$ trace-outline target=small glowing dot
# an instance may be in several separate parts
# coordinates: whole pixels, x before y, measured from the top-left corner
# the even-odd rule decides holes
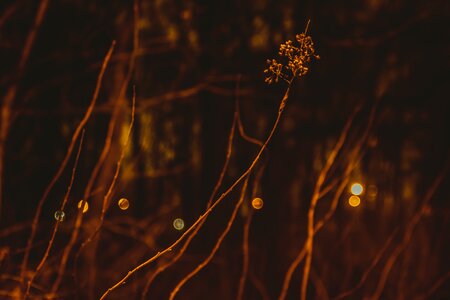
[[[126,198],[122,198],[118,201],[118,205],[121,210],[127,210],[129,207],[129,202]]]
[[[264,203],[262,202],[264,201],[260,198],[254,198],[252,201],[252,206],[253,208],[258,210],[262,208]]]
[[[358,183],[354,183],[353,185],[352,183],[350,190],[352,194],[357,196],[362,194],[364,190],[363,186],[361,185],[363,184]]]
[[[81,209],[83,206],[83,208],[82,212],[85,213],[88,211],[89,207],[88,202],[84,201],[85,200],[80,200],[78,203],[78,209]]]
[[[360,198],[358,196],[352,195],[354,196],[349,197],[348,201],[350,206],[355,207],[359,206],[361,201],[360,202]]]
[[[59,211],[59,210],[55,212],[54,216],[57,221],[62,222],[64,221],[65,215],[64,211]]]
[[[179,218],[178,218],[173,221],[173,227],[177,230],[182,230],[184,227],[184,223],[183,219]]]

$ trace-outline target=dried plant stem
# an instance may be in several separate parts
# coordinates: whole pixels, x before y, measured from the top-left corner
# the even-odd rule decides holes
[[[128,71],[123,84],[122,85],[114,107],[113,113],[110,120],[106,137],[103,149],[85,188],[83,201],[87,201],[92,190],[96,179],[105,160],[110,150],[111,143],[114,130],[120,110],[120,103],[125,96],[126,90],[129,85],[134,69],[137,50],[139,46],[139,29],[138,25],[139,19],[139,11],[138,0],[135,0],[133,5],[134,15],[133,42],[133,49],[130,58]],[[52,286],[51,292],[55,294],[61,282],[67,263],[70,253],[77,240],[83,219],[83,211],[81,208],[78,213],[74,228],[70,239],[63,252],[62,258],[58,270],[57,277]],[[84,202],[80,207],[84,207]],[[76,272],[73,273],[76,277]]]
[[[54,282],[51,289],[51,294],[55,294],[57,291],[61,282],[63,277],[64,271],[66,267],[70,252],[78,236],[78,228],[80,228],[82,221],[82,213],[85,203],[86,202],[83,202],[77,214],[77,217],[75,221],[74,229],[72,233],[71,237],[65,248],[58,268],[56,280]]]
[[[127,73],[124,81],[120,89],[119,94],[114,104],[114,107],[111,119],[109,123],[106,137],[104,146],[101,153],[100,157],[97,162],[91,175],[85,190],[84,197],[86,201],[92,189],[98,174],[109,152],[111,145],[112,137],[114,132],[115,126],[120,110],[120,103],[124,98],[135,67],[136,55],[139,45],[139,25],[138,27],[139,17],[138,2],[139,1],[135,0],[133,5],[134,17],[133,42],[133,49],[130,56],[129,61],[129,65]]]
[[[396,235],[398,231],[398,227],[396,230],[394,230],[381,249],[380,249],[375,257],[372,261],[371,265],[364,272],[356,286],[355,286],[349,290],[344,292],[333,298],[333,300],[337,300],[342,299],[351,295],[363,285],[372,271],[381,259],[384,253],[391,243],[393,239]]]
[[[357,107],[347,121],[336,144],[328,157],[327,161],[322,169],[316,182],[311,202],[310,208],[308,212],[308,237],[299,253],[289,267],[284,279],[282,288],[278,299],[283,300],[286,298],[292,276],[295,270],[306,254],[307,257],[312,255],[312,241],[314,235],[317,230],[314,225],[314,213],[315,207],[321,195],[322,186],[331,167],[334,163],[336,158],[346,139],[352,123],[356,114],[361,109]],[[344,189],[347,182],[345,178],[335,194],[335,197],[332,203],[331,209],[334,209],[337,204],[338,200]],[[302,288],[301,293],[306,295],[306,288],[304,291],[304,284],[302,280]],[[309,266],[305,266],[304,275],[309,272]],[[333,214],[334,210],[332,210],[329,217]],[[347,172],[349,172],[350,167],[348,167]],[[309,254],[310,250],[311,254]]]
[[[14,2],[8,8],[4,9],[3,13],[0,16],[0,28],[3,27],[3,26],[8,20],[22,5],[22,3]]]
[[[109,205],[109,201],[111,197],[113,191],[116,185],[117,180],[120,173],[122,162],[125,156],[126,149],[129,141],[134,123],[135,117],[135,104],[136,94],[134,89],[133,91],[132,104],[131,119],[126,136],[124,144],[122,146],[120,156],[116,164],[115,172],[110,185],[103,199],[102,204],[102,208],[99,222],[94,230],[81,246],[76,255],[75,260],[76,262],[79,256],[84,248],[92,241],[99,232],[103,224],[106,212]]]
[[[267,290],[266,286],[250,271],[249,274],[249,278],[250,280],[253,284],[255,288],[260,294],[262,300],[269,300],[271,299]]]
[[[263,143],[258,140],[251,137],[245,134],[245,131],[241,121],[240,115],[239,104],[239,98],[240,80],[241,76],[239,74],[237,81],[236,94],[236,109],[233,123],[232,128],[228,137],[228,141],[226,158],[217,182],[212,192],[207,204],[207,210],[211,205],[214,198],[215,198],[219,188],[222,185],[223,179],[228,168],[229,163],[231,156],[234,137],[236,125],[237,123],[239,130],[240,134],[243,139],[255,144],[262,146]],[[149,287],[156,277],[156,276],[164,271],[180,259],[186,250],[192,240],[198,232],[203,225],[204,221],[199,224],[199,225],[187,239],[185,243],[176,256],[167,262],[164,263],[155,270],[149,278],[145,286],[142,294],[141,299],[145,299],[148,292]]]
[[[314,233],[317,233],[333,215],[337,206],[339,200],[348,182],[348,178],[345,178],[341,183],[337,189],[335,193],[330,207],[326,215],[319,221],[315,225]],[[292,262],[287,271],[283,282],[283,286],[278,299],[282,300],[286,298],[289,287],[293,274],[295,270],[298,266],[305,256],[306,252],[306,243],[293,262]]]
[[[20,79],[23,75],[23,73],[37,35],[38,31],[41,26],[49,4],[49,0],[42,0],[38,8],[33,25],[26,38],[24,47],[23,47],[19,62],[15,81],[6,92],[2,102],[0,124],[0,220],[2,213],[3,191],[5,149],[5,145],[11,123],[11,110],[18,90]]]
[[[243,257],[241,277],[240,276],[238,291],[236,299],[240,300],[243,298],[245,291],[245,287],[249,271],[249,257],[250,257],[249,253],[250,227],[252,221],[253,213],[254,215],[254,210],[250,208],[250,211],[247,216],[246,220],[244,224],[243,233],[242,256]],[[261,179],[263,173],[266,165],[262,165],[262,167],[256,172],[255,176],[251,195],[251,199],[257,196],[258,189]]]
[[[31,233],[28,239],[25,253],[21,267],[21,278],[24,279],[27,268],[30,252],[36,233],[40,216],[44,202],[55,184],[62,174],[68,162],[78,137],[89,119],[91,115],[97,100],[101,86],[103,77],[115,46],[115,41],[113,41],[111,46],[104,59],[97,81],[94,93],[90,104],[83,118],[77,127],[73,135],[65,157],[59,168],[44,192],[38,203],[32,225]]]
[[[308,237],[305,244],[307,259],[305,263],[301,289],[301,296],[302,300],[306,299],[307,283],[307,277],[308,271],[311,265],[313,240],[315,232],[314,229],[311,235],[310,226],[310,221],[314,226],[314,208],[320,198],[320,190],[319,188],[317,197],[314,205],[312,200],[308,215]],[[355,159],[353,166],[356,166],[357,158],[360,154],[362,156],[362,149],[368,137],[374,121],[379,101],[377,100],[373,106],[370,113],[368,123],[366,129],[363,133],[359,141],[351,153],[350,157]],[[291,264],[289,279],[286,283],[286,276],[282,292],[283,298],[279,298],[282,299],[286,296],[289,285],[290,278],[295,269]],[[331,209],[324,219],[331,218],[337,205],[337,201],[331,208]],[[349,176],[352,169],[353,169],[352,164],[350,162],[345,173],[345,179]],[[298,265],[302,259],[302,253],[301,252],[294,262]],[[353,116],[349,120],[350,123],[361,107],[357,107],[354,112]],[[343,134],[348,135],[348,134],[344,128],[340,138],[341,139]],[[344,185],[340,185],[342,186],[337,190],[341,189],[340,193],[342,194]],[[317,225],[324,226],[320,221]],[[334,202],[339,200],[335,198]],[[312,217],[310,214],[312,210]]]
[[[182,279],[171,292],[170,295],[169,300],[173,300],[177,294],[184,284],[192,278],[207,265],[208,265],[218,250],[222,243],[224,239],[227,235],[236,217],[237,213],[245,198],[246,190],[247,192],[248,181],[249,177],[247,177],[244,182],[239,200],[235,206],[231,216],[225,229],[220,236],[217,241],[207,258],[202,261],[196,268]]]
[[[306,245],[306,256],[303,275],[301,286],[301,299],[304,300],[306,299],[307,291],[307,287],[313,252],[314,230],[314,223],[315,209],[317,205],[319,198],[320,192],[327,175],[346,139],[350,128],[353,121],[354,117],[359,110],[359,108],[357,108],[347,122],[334,148],[328,157],[328,158],[317,179],[312,197],[310,207],[308,211],[307,236]]]
[[[328,292],[325,285],[324,284],[317,271],[313,268],[311,268],[311,280],[315,287],[316,293],[317,291],[316,298],[316,299],[327,300],[329,300],[329,297]]]
[[[30,225],[32,223],[28,222],[23,222],[25,223],[21,223],[15,224],[9,227],[0,230],[0,238],[3,238],[16,233],[23,230],[27,229]]]
[[[164,271],[179,260],[185,252],[190,243],[195,236],[203,225],[206,219],[204,219],[195,229],[192,233],[186,240],[183,246],[180,250],[175,257],[164,263],[155,270],[149,278],[143,291],[141,299],[145,299],[148,292],[149,287],[156,277],[156,276]],[[218,179],[215,185],[208,201],[206,209],[209,209],[222,183],[229,165],[230,160],[232,152],[234,138],[238,114],[236,109],[232,125],[230,132],[228,136],[228,140],[227,151],[225,161]]]
[[[441,287],[441,285],[445,283],[450,277],[450,271],[448,271],[448,272],[438,279],[433,285],[430,289],[421,296],[414,300],[423,299],[427,299]]]
[[[372,300],[378,300],[381,296],[390,273],[400,254],[404,251],[412,237],[415,229],[422,217],[426,208],[434,194],[437,189],[441,183],[444,177],[448,170],[449,166],[449,160],[447,163],[443,170],[436,178],[428,190],[425,196],[421,207],[414,215],[410,221],[407,225],[403,238],[401,241],[393,251],[387,260],[383,268],[377,285],[374,294],[369,298]]]
[[[6,274],[1,274],[0,277],[0,281],[1,279],[3,283],[6,280],[13,281],[18,283],[22,282],[21,281],[20,277]],[[46,289],[43,287],[35,283],[33,283],[31,287],[44,294],[45,292],[46,294]]]
[[[262,145],[254,159],[246,171],[220,196],[208,210],[198,218],[196,222],[181,235],[177,240],[164,250],[159,252],[155,255],[137,266],[131,270],[120,280],[115,284],[106,290],[100,299],[105,299],[108,294],[115,289],[121,285],[133,274],[147,265],[151,263],[157,259],[161,256],[171,251],[176,246],[183,241],[186,236],[192,232],[195,228],[203,219],[207,218],[210,213],[217,205],[221,203],[224,198],[247,176],[254,168],[258,162],[262,154],[271,140],[276,130],[281,119],[282,114],[285,106],[289,97],[291,82],[286,91],[280,104],[278,112],[277,117],[271,130],[268,136],[263,145]]]
[[[237,80],[236,93],[235,91],[236,99],[236,103],[237,123],[240,135],[243,139],[249,142],[259,146],[262,147],[263,143],[257,139],[254,138],[247,135],[244,128],[240,112],[239,98],[240,92],[239,94],[240,89],[241,75],[239,75]]]
[[[48,243],[47,247],[43,256],[41,260],[33,274],[29,280],[27,284],[26,293],[25,291],[24,300],[29,296],[30,289],[36,276],[43,267],[47,259],[54,242],[55,237],[59,227],[61,221],[57,220],[56,219],[52,235]],[[82,147],[84,136],[84,129],[83,131],[80,140],[79,146],[72,172],[69,185],[60,208],[61,211],[63,211],[67,203],[72,188],[79,159]]]
[[[238,291],[236,299],[238,300],[242,300],[244,294],[246,281],[247,279],[249,267],[249,240],[250,226],[252,219],[253,214],[254,210],[250,210],[247,217],[244,225],[243,238],[242,251],[243,255],[242,270],[240,278],[239,283]]]

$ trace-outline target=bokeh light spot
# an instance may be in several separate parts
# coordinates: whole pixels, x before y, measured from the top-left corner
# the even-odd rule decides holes
[[[89,207],[88,202],[84,201],[85,200],[80,200],[78,203],[78,209],[84,208],[82,210],[83,213],[86,213],[88,211]]]
[[[59,222],[63,222],[65,218],[65,214],[64,211],[63,211],[57,210],[59,211],[56,211],[54,215],[55,219]]]
[[[262,208],[264,203],[263,204],[263,200],[260,198],[254,198],[252,201],[252,206],[254,209],[258,209],[258,210]]]
[[[184,220],[180,218],[178,218],[173,221],[173,227],[177,230],[182,230],[184,228],[185,224],[184,225]]]
[[[353,183],[350,188],[351,193],[354,195],[358,196],[362,194],[364,190],[364,186],[363,188],[362,184],[358,183]]]
[[[127,210],[129,207],[129,202],[126,198],[122,198],[118,201],[118,205],[121,210]]]
[[[350,206],[355,207],[359,206],[361,201],[360,202],[360,198],[358,196],[352,195],[354,196],[349,197],[348,202]]]

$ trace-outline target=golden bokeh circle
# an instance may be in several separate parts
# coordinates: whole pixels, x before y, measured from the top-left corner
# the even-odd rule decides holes
[[[254,198],[251,203],[253,208],[258,210],[262,208],[264,203],[263,204],[263,200],[260,198]]]
[[[127,210],[129,207],[129,203],[128,199],[124,198],[122,198],[118,201],[118,205],[121,210]]]
[[[355,195],[354,195],[350,197],[349,196],[348,202],[350,206],[355,207],[359,206],[361,202],[360,197],[359,197]]]

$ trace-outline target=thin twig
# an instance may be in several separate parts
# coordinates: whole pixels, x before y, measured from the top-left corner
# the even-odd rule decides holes
[[[448,272],[438,279],[429,290],[419,297],[417,298],[422,300],[427,299],[438,290],[441,286],[443,284],[450,278],[450,271],[448,271]]]
[[[316,299],[327,300],[329,300],[329,297],[328,292],[325,285],[324,284],[317,271],[313,268],[311,268],[311,279],[315,287],[316,293],[317,291],[316,298]]]
[[[59,168],[44,192],[40,199],[33,219],[30,237],[28,238],[26,250],[21,267],[21,278],[24,279],[27,268],[30,252],[36,233],[43,205],[53,187],[63,172],[68,162],[76,142],[82,130],[88,121],[91,115],[99,94],[103,77],[109,62],[116,43],[114,40],[106,55],[98,77],[94,93],[90,104],[83,118],[77,127],[73,135],[65,157]]]
[[[261,299],[265,300],[269,300],[271,299],[267,290],[266,286],[257,278],[254,273],[250,271],[249,274],[249,278],[258,292],[260,293]]]
[[[256,139],[250,137],[246,135],[241,121],[239,109],[239,95],[240,87],[241,75],[238,76],[235,94],[236,100],[236,106],[234,118],[231,130],[228,136],[228,141],[226,158],[217,182],[211,194],[207,204],[207,210],[211,205],[213,200],[216,196],[218,190],[222,184],[225,174],[228,168],[229,163],[231,156],[234,137],[236,124],[238,125],[241,136],[246,140],[252,143],[262,146],[262,142]],[[149,278],[144,288],[141,299],[145,299],[148,292],[149,287],[156,277],[156,276],[164,271],[169,267],[179,260],[186,250],[192,240],[198,232],[205,222],[201,222],[199,225],[187,239],[185,243],[176,256],[167,262],[164,263],[155,270]]]
[[[249,271],[249,243],[250,227],[252,220],[254,210],[250,208],[250,210],[245,221],[243,231],[243,235],[242,254],[243,258],[242,267],[241,278],[240,276],[238,291],[236,299],[240,300],[243,298],[245,291],[245,286]],[[253,187],[251,195],[251,200],[255,197],[258,191],[258,185],[260,184],[261,178],[264,170],[265,165],[263,165],[258,171],[255,176]]]
[[[89,196],[90,195],[101,168],[103,165],[106,158],[110,151],[113,134],[120,111],[120,103],[124,98],[132,76],[135,66],[137,51],[139,44],[139,28],[138,24],[139,20],[139,9],[138,0],[134,0],[133,7],[134,16],[133,33],[133,48],[129,60],[129,67],[124,81],[120,89],[119,94],[116,100],[112,115],[109,124],[104,146],[101,153],[91,174],[85,189],[83,201],[87,201]],[[76,223],[69,242],[65,247],[58,273],[58,276],[52,287],[52,291],[56,292],[59,286],[71,251],[78,237],[83,219],[83,210],[81,209],[78,213]],[[74,272],[75,282],[77,282],[77,273],[75,269]],[[74,269],[77,265],[77,258],[74,263]],[[78,252],[82,252],[81,247]],[[79,254],[75,255],[78,259]],[[81,207],[84,207],[84,202]]]
[[[23,4],[23,2],[21,1],[15,1],[7,8],[6,8],[0,16],[0,28],[3,27],[3,26],[8,20]]]
[[[1,273],[0,278],[4,283],[4,280],[15,281],[13,282],[21,283],[21,279],[20,277],[7,274],[2,274]],[[35,283],[33,283],[31,287],[37,290],[42,293],[46,293],[46,292],[45,288]]]
[[[216,196],[219,189],[223,182],[223,180],[228,169],[229,164],[232,152],[235,132],[237,120],[237,108],[236,108],[231,129],[228,138],[227,151],[225,161],[218,179],[215,185],[208,201],[206,209],[210,209],[212,202]],[[177,254],[172,259],[158,267],[149,278],[143,290],[141,299],[145,299],[148,292],[149,287],[156,277],[156,276],[164,271],[179,260],[185,252],[190,243],[195,236],[203,225],[206,219],[204,219],[196,228],[192,233],[187,239],[183,246]]]
[[[236,299],[238,300],[242,300],[244,294],[246,281],[247,279],[249,267],[249,240],[250,226],[252,219],[254,211],[251,209],[249,212],[244,225],[242,250],[243,256],[242,269],[241,276],[239,282],[239,286],[237,295]]]
[[[27,286],[24,298],[26,300],[29,295],[30,289],[36,276],[43,267],[47,259],[54,242],[59,226],[62,220],[56,220],[55,223],[52,235],[48,243],[48,245],[42,258],[35,271],[29,280]],[[64,212],[64,209],[67,203],[69,196],[71,192],[78,164],[79,158],[83,144],[84,134],[85,131],[83,130],[80,140],[79,146],[72,172],[69,185],[66,193],[61,204],[60,211]]]
[[[263,144],[262,142],[255,138],[248,136],[245,131],[242,121],[240,113],[240,107],[239,103],[240,101],[239,97],[240,93],[239,94],[240,86],[241,76],[239,73],[237,81],[236,94],[235,92],[236,98],[236,105],[237,117],[237,121],[239,132],[242,138],[247,141],[261,147]]]
[[[239,200],[235,206],[231,216],[225,229],[220,236],[217,241],[207,258],[202,261],[196,268],[182,279],[175,287],[170,294],[169,300],[173,300],[183,285],[192,278],[207,265],[208,265],[220,247],[224,239],[227,235],[233,224],[236,217],[237,213],[243,202],[245,198],[246,190],[247,192],[248,181],[249,177],[247,177],[244,182]]]
[[[378,300],[383,292],[385,285],[392,269],[400,254],[404,251],[412,237],[415,229],[422,217],[425,211],[428,204],[431,200],[438,187],[439,187],[444,177],[447,172],[450,165],[449,161],[447,161],[446,165],[440,173],[436,178],[428,190],[424,197],[424,200],[421,207],[414,215],[411,219],[407,226],[402,240],[393,251],[382,269],[380,277],[374,293],[370,298],[372,300]]]
[[[355,115],[359,110],[359,106],[353,113],[350,117],[345,126],[334,148],[328,157],[326,162],[319,175],[316,183],[311,201],[310,207],[308,211],[308,227],[306,245],[306,258],[304,268],[303,276],[301,286],[301,299],[306,300],[307,286],[309,274],[312,258],[313,249],[314,231],[314,221],[315,209],[318,202],[320,193],[322,186],[331,167],[334,163],[336,158],[340,151],[346,139]]]
[[[100,231],[103,224],[106,213],[109,206],[109,201],[116,184],[118,177],[120,173],[122,163],[124,158],[131,134],[134,123],[135,117],[135,104],[136,94],[134,88],[133,92],[132,103],[131,119],[126,136],[124,144],[122,146],[120,156],[116,164],[115,172],[110,185],[106,193],[103,198],[102,204],[102,208],[100,218],[98,223],[95,229],[91,234],[85,241],[81,246],[76,255],[75,260],[76,262],[81,252],[86,246],[86,245],[90,243]]]
[[[355,292],[357,290],[364,284],[371,272],[375,267],[381,259],[384,253],[391,243],[393,239],[396,235],[398,231],[397,227],[392,233],[383,246],[378,252],[374,259],[373,259],[371,264],[365,271],[361,277],[359,281],[354,287],[349,290],[346,291],[333,298],[333,300],[338,300],[349,296]]]
[[[25,44],[22,50],[17,70],[17,79],[9,88],[6,92],[2,102],[0,124],[0,220],[1,218],[2,212],[4,171],[5,145],[11,123],[11,109],[14,103],[19,85],[20,80],[23,75],[24,70],[27,63],[39,29],[42,23],[48,7],[49,0],[42,0],[38,8],[34,22],[25,41]]]
[[[224,192],[208,210],[198,218],[196,222],[181,235],[177,240],[164,250],[159,252],[155,255],[148,259],[131,270],[120,280],[115,284],[106,290],[100,299],[105,299],[107,295],[120,286],[125,283],[128,278],[133,274],[147,265],[151,263],[157,259],[161,256],[166,254],[179,244],[188,234],[192,232],[195,228],[203,219],[207,218],[210,213],[217,205],[221,203],[224,198],[252,171],[258,162],[262,154],[271,140],[277,128],[282,116],[283,110],[286,104],[289,97],[290,87],[292,85],[289,85],[286,91],[280,104],[278,112],[277,117],[271,130],[269,135],[257,154],[252,162],[246,171]]]

